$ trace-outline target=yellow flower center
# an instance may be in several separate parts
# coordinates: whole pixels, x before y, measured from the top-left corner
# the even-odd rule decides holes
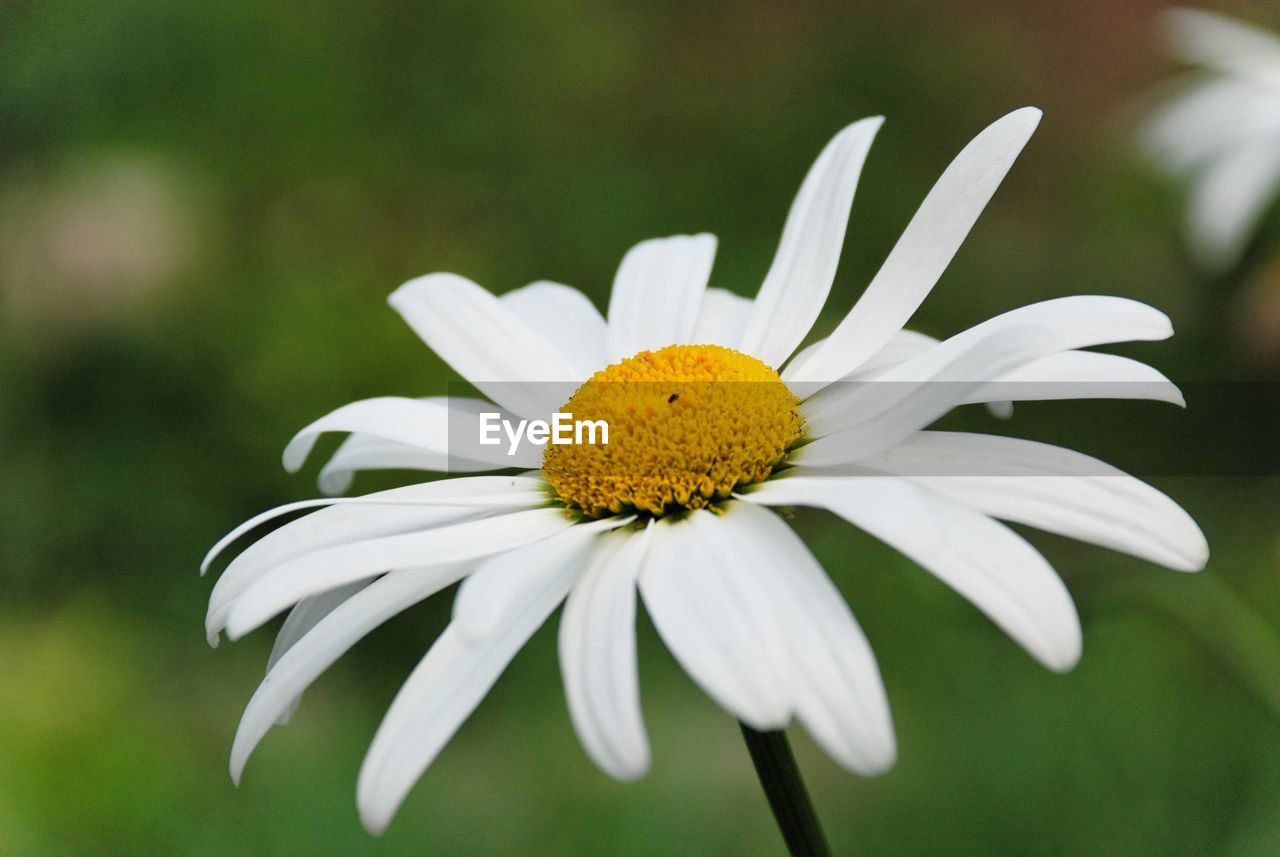
[[[594,373],[560,409],[575,421],[602,420],[608,425],[608,443],[547,444],[541,472],[563,503],[595,518],[631,510],[658,515],[705,507],[729,497],[739,487],[766,479],[802,435],[803,420],[798,411],[799,402],[774,370],[753,357],[716,345],[679,345],[641,353]]]

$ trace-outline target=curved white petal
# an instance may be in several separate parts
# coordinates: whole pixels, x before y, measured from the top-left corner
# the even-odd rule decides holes
[[[635,628],[637,578],[648,549],[652,525],[641,532],[617,530],[599,537],[592,556],[570,592],[560,623],[559,656],[568,705],[576,733],[591,759],[612,777],[628,782],[646,773],[651,759],[640,704]]]
[[[1163,23],[1170,49],[1185,62],[1215,68],[1225,73],[1249,77],[1271,87],[1280,87],[1280,40],[1275,35],[1220,14],[1201,9],[1179,8],[1165,11]]]
[[[790,649],[797,716],[824,749],[844,767],[870,776],[891,768],[896,758],[896,745],[887,697],[872,650],[844,599],[799,537],[773,512],[753,503],[726,503],[726,515],[744,518],[752,535],[751,548],[761,553],[761,560],[772,572],[762,578],[779,613]]]
[[[1049,351],[1058,352],[1128,341],[1149,341],[1167,339],[1174,331],[1167,315],[1151,306],[1130,299],[1112,296],[1078,295],[1039,302],[1008,311],[954,335],[877,377],[882,380],[919,380],[929,378],[963,351],[1001,331],[1034,326],[1045,330],[1051,338]]]
[[[464,468],[469,463],[489,464],[489,469],[512,467],[538,467],[541,462],[540,448],[525,443],[511,452],[508,444],[480,445],[480,414],[492,413],[505,420],[513,418],[495,405],[480,400],[457,397],[431,397],[419,399],[399,397],[378,397],[347,404],[310,424],[297,433],[283,451],[283,465],[288,472],[295,472],[303,466],[319,435],[326,432],[349,432],[370,438],[420,449],[422,463],[434,465],[427,469],[447,471],[457,462]]]
[[[466,520],[484,519],[496,513],[494,509],[440,506],[385,505],[347,501],[288,523],[253,543],[231,562],[216,582],[211,593],[205,623],[209,644],[216,647],[221,632],[225,629],[232,606],[249,588],[279,566],[301,556],[327,548],[367,539],[446,526]],[[229,538],[225,539],[210,552],[209,561]],[[415,485],[395,492],[411,493]]]
[[[847,380],[865,380],[880,376],[889,369],[926,352],[941,342],[934,337],[904,328],[893,335],[879,351],[869,357],[857,370],[846,377]]]
[[[865,158],[884,117],[869,117],[846,127],[829,142],[810,169],[793,202],[773,262],[759,290],[741,340],[741,349],[770,366],[780,366],[795,350],[818,317],[830,291],[841,254],[851,206]]]
[[[364,826],[375,835],[383,831],[413,785],[479,703],[517,652],[563,599],[580,568],[590,540],[582,540],[579,555],[557,565],[529,570],[539,580],[536,586],[520,591],[520,600],[502,609],[511,617],[498,633],[477,644],[468,644],[453,623],[441,635],[401,688],[381,723],[363,763],[357,786],[357,804]]]
[[[1188,201],[1186,226],[1191,246],[1201,263],[1211,269],[1223,269],[1236,262],[1244,250],[1253,229],[1280,189],[1280,133],[1250,141],[1212,162],[1193,180]]]
[[[803,363],[793,361],[784,376],[788,381],[805,382],[835,381],[855,370],[900,330],[931,291],[1039,123],[1042,111],[1028,106],[1002,117],[975,137],[943,172],[860,299],[827,340],[827,344]]]
[[[936,338],[904,328],[897,333],[878,351],[866,360],[859,368],[839,380],[847,382],[874,380],[895,366],[930,349],[940,343]],[[788,386],[797,397],[806,399],[828,386],[827,382],[802,382],[789,381]],[[795,355],[792,362],[799,364],[822,348],[827,340],[822,338],[806,347]]]
[[[867,469],[906,477],[990,515],[1128,553],[1180,571],[1199,571],[1207,562],[1209,549],[1202,532],[1188,514],[1164,494],[1105,462],[1071,450],[1021,439],[969,433],[925,431],[917,433],[897,447],[862,464]],[[822,468],[796,468],[796,475],[823,476]]]
[[[564,356],[529,324],[497,298],[473,282],[456,274],[436,273],[410,280],[391,294],[388,300],[427,345],[466,380],[505,409],[529,418],[544,419],[569,397],[564,392],[565,381],[571,394],[573,383],[584,378]]]
[[[650,552],[640,576],[640,588],[647,609],[659,633],[677,661],[704,691],[736,718],[761,731],[782,728],[792,714],[790,669],[784,628],[769,597],[765,579],[774,572],[750,546],[753,541],[747,519],[698,510],[677,521],[667,517],[654,524]]]
[[[597,538],[603,533],[625,526],[634,520],[634,516],[621,516],[590,521],[578,524],[551,538],[491,557],[480,563],[460,588],[453,606],[452,624],[464,640],[470,643],[480,643],[500,630],[508,620],[502,609],[522,603],[521,593],[524,588],[538,585],[537,577],[529,575],[529,569],[556,566],[577,555],[585,541]]]
[[[546,483],[538,476],[517,475],[513,476],[480,476],[449,479],[417,484],[353,498],[327,498],[297,501],[276,507],[246,520],[222,537],[205,555],[200,568],[202,575],[229,545],[256,527],[287,514],[312,508],[331,507],[332,511],[313,514],[280,528],[252,545],[242,555],[270,553],[270,548],[282,542],[291,549],[295,547],[307,549],[307,539],[333,539],[360,538],[360,527],[366,523],[380,524],[391,518],[386,507],[445,513],[463,512],[471,515],[477,510],[494,510],[542,505],[548,501]],[[240,573],[229,566],[215,586],[214,592]],[[355,511],[361,507],[367,507],[365,511]]]
[[[963,403],[981,403],[1088,398],[1113,398],[1163,401],[1185,408],[1185,401],[1178,387],[1160,372],[1144,363],[1116,355],[1084,351],[1065,351],[1035,359],[978,388],[963,399]]]
[[[1280,131],[1280,90],[1248,80],[1197,75],[1192,83],[1179,82],[1174,92],[1166,97],[1150,115],[1139,130],[1139,143],[1161,169],[1175,177],[1202,167],[1209,159],[1220,155],[1251,139],[1274,138]]]
[[[689,338],[692,344],[714,344],[737,349],[751,313],[753,302],[750,298],[743,297],[721,288],[707,288],[695,327]]]
[[[331,612],[367,585],[367,581],[359,581],[302,600],[290,611],[277,634],[267,665],[268,674],[285,653]],[[302,699],[299,694],[276,714],[276,722],[280,725],[286,724]],[[233,772],[233,779],[239,776]]]
[[[392,617],[451,584],[465,574],[471,564],[463,563],[400,570],[390,573],[352,594],[323,615],[275,660],[252,697],[243,714],[233,743],[230,765],[232,779],[238,784],[245,765],[253,751],[272,726],[287,719],[303,693],[317,678],[363,637]]]
[[[579,377],[585,379],[609,363],[608,328],[604,319],[589,299],[577,289],[558,283],[547,281],[538,281],[502,295],[499,300],[560,351],[565,360],[572,364]]]
[[[440,451],[388,440],[369,434],[353,433],[342,442],[322,468],[317,477],[318,488],[325,495],[334,496],[350,491],[356,472],[368,470],[411,470],[444,473],[471,473],[495,470],[513,466],[526,467],[533,466],[523,446],[515,450],[520,459],[520,464],[500,464],[463,458]]]
[[[312,594],[399,568],[456,562],[492,555],[543,539],[573,525],[573,521],[560,509],[547,508],[520,511],[475,521],[465,521],[429,530],[392,535],[311,551],[272,568],[253,583],[230,607],[225,623],[228,637],[236,639],[250,632],[290,605]]]
[[[624,257],[615,277],[608,310],[608,320],[611,356],[613,360],[629,357],[643,350],[687,343],[696,323],[713,262],[717,243],[714,235],[702,233],[695,235],[681,235],[645,241],[633,246]]]
[[[885,451],[946,414],[987,382],[1046,353],[1049,340],[1042,328],[1030,327],[996,331],[956,355],[923,380],[914,380],[913,358],[874,381],[829,386],[802,405],[807,431],[817,439],[797,450],[790,459],[796,464],[818,465],[854,462]]]
[[[1057,671],[1069,670],[1078,661],[1082,642],[1078,615],[1064,584],[1042,556],[1015,532],[986,515],[907,480],[885,476],[856,477],[793,477],[764,483],[744,498],[767,505],[810,505],[828,509],[916,561],[979,608],[1045,666]]]

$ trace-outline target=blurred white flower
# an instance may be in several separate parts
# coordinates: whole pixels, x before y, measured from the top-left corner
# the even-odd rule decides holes
[[[1184,80],[1178,80],[1140,130],[1140,144],[1164,172],[1188,185],[1185,229],[1191,251],[1201,265],[1212,272],[1228,269],[1239,260],[1265,211],[1280,190],[1280,37],[1215,13],[1190,9],[1174,9],[1163,14],[1162,24],[1172,56],[1195,68]]]
[[[1133,360],[1079,349],[1120,341],[1164,339],[1173,332],[1165,314],[1119,297],[1071,296],[1010,311],[941,342],[902,328],[933,287],[1040,121],[1040,111],[1024,107],[983,130],[948,166],[855,306],[829,337],[795,353],[824,306],[834,278],[855,187],[880,118],[862,120],[839,133],[814,163],[792,206],[774,262],[754,300],[706,287],[717,241],[706,234],[644,241],[626,254],[614,281],[607,319],[571,287],[542,281],[498,297],[455,274],[434,274],[406,283],[390,302],[432,349],[493,402],[383,397],[348,404],[302,430],[285,449],[285,467],[297,470],[321,432],[351,432],[320,477],[327,492],[344,490],[355,470],[378,467],[489,470],[517,465],[524,475],[447,478],[358,498],[303,501],[257,516],[216,544],[204,566],[236,538],[276,515],[329,504],[258,539],[231,562],[213,589],[206,621],[210,641],[247,634],[289,607],[264,679],[245,711],[231,753],[233,779],[271,726],[286,719],[307,687],[360,638],[402,610],[461,580],[451,623],[408,678],[377,732],[360,773],[356,802],[368,830],[382,831],[410,789],[531,635],[563,601],[559,655],[571,717],[585,750],[604,771],[623,780],[647,771],[651,754],[640,709],[634,626],[638,593],[663,640],[693,679],[731,715],[759,730],[780,729],[796,718],[839,764],[870,775],[893,765],[896,747],[886,695],[871,648],[837,588],[774,507],[804,505],[826,508],[913,558],[975,605],[1049,668],[1067,671],[1081,655],[1081,628],[1071,597],[1047,560],[999,518],[1121,550],[1177,570],[1196,571],[1206,563],[1207,546],[1194,521],[1167,496],[1107,465],[1070,450],[998,436],[924,430],[958,404],[1025,398],[1143,397],[1182,402],[1178,390],[1158,372]],[[525,446],[512,459],[495,446],[450,449],[449,421],[499,409],[522,418],[546,419],[552,410],[619,419],[607,448]],[[547,401],[548,382],[569,382],[570,400]]]

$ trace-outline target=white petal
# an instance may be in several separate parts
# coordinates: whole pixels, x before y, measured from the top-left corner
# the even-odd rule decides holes
[[[586,295],[573,288],[556,282],[539,281],[502,295],[499,300],[539,333],[548,342],[558,348],[566,361],[572,364],[577,374],[584,379],[608,364],[609,360],[607,323]]]
[[[608,310],[610,345],[613,360],[629,357],[643,350],[687,343],[696,323],[716,251],[716,237],[703,233],[695,235],[682,235],[644,241],[631,248],[624,257],[615,277]]]
[[[353,498],[325,498],[292,502],[261,513],[243,522],[218,541],[203,558],[201,568],[202,575],[227,546],[256,527],[294,511],[323,507],[334,507],[334,511],[319,513],[297,521],[265,537],[244,553],[261,552],[267,545],[286,540],[284,536],[294,536],[291,546],[303,546],[306,538],[325,536],[347,538],[347,528],[373,521],[380,524],[387,516],[385,508],[381,512],[372,507],[401,507],[425,512],[434,507],[455,507],[451,509],[436,508],[435,513],[474,510],[496,510],[504,508],[541,505],[547,502],[546,483],[536,476],[516,475],[512,476],[484,476],[450,479],[413,485]],[[229,567],[218,583],[236,575]],[[371,507],[365,511],[353,511],[357,507]],[[351,540],[364,536],[352,535]]]
[[[1280,181],[1280,135],[1275,135],[1240,146],[1205,168],[1192,184],[1188,201],[1186,228],[1192,248],[1203,265],[1214,270],[1224,269],[1237,261],[1246,246],[1251,233],[1268,206],[1275,198]]]
[[[750,298],[743,297],[721,288],[707,288],[696,324],[689,341],[695,344],[715,344],[737,349],[751,313],[753,302]]]
[[[775,257],[759,291],[742,338],[741,349],[770,366],[781,366],[803,339],[819,315],[829,293],[841,253],[851,207],[860,174],[874,136],[883,122],[883,117],[872,117],[847,126],[828,143],[809,171],[792,204]]]
[[[803,364],[793,362],[786,374],[787,381],[835,381],[857,368],[900,330],[935,285],[1040,121],[1041,111],[1028,106],[1002,117],[975,137],[950,164],[933,187],[882,266],[852,310],[829,337],[826,345]]]
[[[341,585],[399,568],[448,563],[478,558],[509,550],[543,539],[571,526],[574,522],[560,509],[547,508],[522,511],[475,521],[466,521],[429,530],[392,535],[312,551],[272,568],[249,587],[230,607],[226,628],[229,638],[236,639],[250,632],[290,605],[305,597]]]
[[[1165,11],[1163,23],[1172,51],[1185,62],[1208,66],[1230,74],[1247,76],[1269,86],[1280,87],[1280,40],[1275,35],[1226,16],[1204,10],[1182,8]]]
[[[955,432],[919,432],[894,449],[865,463],[866,469],[905,476],[990,515],[1121,551],[1182,571],[1200,570],[1208,560],[1208,544],[1192,518],[1166,495],[1107,463],[1071,450],[1021,439]],[[796,468],[797,475],[822,475],[823,470]]]
[[[387,574],[335,606],[289,647],[273,665],[246,707],[235,736],[230,763],[232,779],[238,783],[248,758],[272,725],[287,717],[305,690],[326,670],[363,637],[395,615],[453,583],[471,567],[463,563],[402,570]]]
[[[899,380],[899,369],[905,379],[914,376],[911,366],[916,360],[908,361],[873,382],[831,385],[802,405],[808,431],[817,439],[796,451],[791,460],[796,464],[819,465],[859,461],[889,449],[913,433],[939,419],[989,381],[1046,353],[1049,338],[1040,327],[998,330],[959,353],[924,380]]]
[[[650,552],[640,577],[640,588],[647,609],[659,633],[677,661],[704,691],[736,718],[761,731],[782,728],[791,716],[790,668],[785,633],[762,579],[774,573],[750,547],[752,540],[745,519],[698,510],[675,522],[668,516],[654,525]]]
[[[289,613],[277,634],[267,665],[268,674],[284,654],[331,612],[368,584],[364,580],[313,596],[299,602]],[[300,694],[278,712],[276,722],[282,725],[286,724],[301,700]],[[233,772],[233,779],[239,775]]]
[[[851,380],[862,380],[878,377],[891,368],[930,350],[941,342],[934,337],[904,328],[893,335],[883,347],[864,362],[857,370],[845,378]]]
[[[883,347],[864,362],[859,368],[840,379],[845,382],[874,380],[895,366],[930,349],[940,343],[936,338],[910,330],[904,329],[894,335]],[[827,382],[799,382],[791,381],[787,384],[794,394],[803,400],[813,395],[827,386]],[[823,347],[827,340],[822,338],[806,347],[795,355],[792,362],[800,364]]]
[[[910,557],[974,604],[1047,667],[1057,671],[1068,670],[1080,659],[1081,631],[1075,608],[1061,580],[1040,554],[1016,533],[984,514],[906,480],[892,477],[795,477],[766,482],[745,498],[766,505],[807,505],[826,508]]]
[[[422,276],[399,287],[387,300],[429,347],[465,379],[491,399],[516,414],[542,420],[569,397],[575,383],[585,378],[538,332],[490,293],[468,279],[454,274],[441,273]]]
[[[1088,398],[1115,398],[1163,401],[1185,407],[1185,401],[1178,387],[1160,372],[1141,362],[1116,355],[1083,351],[1065,351],[1035,359],[977,389],[964,399],[964,403],[977,403]]]
[[[255,583],[279,566],[295,558],[329,547],[399,533],[414,532],[467,520],[482,519],[495,514],[491,508],[403,505],[383,506],[375,502],[390,494],[411,495],[422,486],[410,486],[355,501],[349,500],[290,522],[254,542],[230,563],[216,582],[211,593],[206,618],[206,631],[210,645],[217,646],[219,635],[225,628],[232,605]],[[223,547],[248,527],[242,525],[217,544],[205,559],[206,567]],[[303,504],[290,504],[284,508],[297,507]]]
[[[1243,79],[1197,76],[1193,82],[1178,81],[1171,94],[1165,97],[1139,130],[1140,144],[1162,169],[1171,175],[1179,176],[1203,166],[1206,161],[1252,139],[1273,138],[1280,129],[1280,90]]]
[[[522,446],[515,451],[522,459],[518,466],[471,460],[439,451],[383,439],[371,434],[353,433],[342,442],[318,474],[317,483],[321,492],[330,496],[341,495],[350,489],[356,472],[368,470],[410,470],[445,473],[469,473],[487,471],[513,466],[530,467],[531,463]]]
[[[578,554],[586,541],[598,538],[600,534],[625,526],[634,520],[634,516],[619,516],[581,523],[551,538],[491,557],[479,564],[460,588],[453,607],[453,625],[464,640],[470,643],[479,643],[500,630],[508,620],[502,609],[523,603],[520,593],[525,588],[538,585],[537,577],[529,574],[529,568],[553,567]]]
[[[576,733],[590,757],[609,775],[627,782],[646,773],[651,759],[640,706],[635,631],[637,578],[648,549],[652,525],[640,533],[618,530],[598,538],[593,554],[570,593],[560,624],[559,654],[568,705]]]
[[[758,550],[772,573],[762,578],[780,614],[790,648],[798,717],[828,753],[847,768],[870,776],[891,768],[897,754],[887,698],[874,655],[845,600],[798,536],[773,512],[751,503],[729,503],[725,514],[748,519],[753,550]]]
[[[481,400],[458,397],[432,397],[420,399],[397,397],[380,397],[350,403],[315,421],[297,433],[286,447],[283,456],[283,465],[290,473],[301,469],[320,434],[327,432],[352,432],[386,441],[421,448],[424,454],[433,456],[425,462],[437,464],[430,469],[444,471],[450,469],[450,459],[456,456],[460,461],[485,462],[492,468],[541,466],[541,453],[538,447],[525,443],[510,455],[508,444],[480,445],[480,413],[492,413],[510,421],[511,416],[496,406]]]
[[[999,331],[1034,326],[1046,330],[1052,338],[1050,351],[1057,352],[1128,341],[1162,340],[1172,335],[1173,329],[1168,316],[1153,307],[1130,299],[1111,296],[1078,295],[1039,302],[1003,313],[955,335],[895,367],[892,371],[877,375],[882,380],[922,380],[930,377],[959,354]]]
[[[549,568],[530,569],[540,583],[522,604],[510,606],[510,621],[496,634],[479,644],[468,644],[451,623],[405,682],[382,722],[362,765],[357,788],[357,803],[364,826],[374,835],[383,831],[413,785],[479,703],[517,652],[562,600],[581,567],[582,554],[573,561]],[[583,541],[583,554],[590,541]]]

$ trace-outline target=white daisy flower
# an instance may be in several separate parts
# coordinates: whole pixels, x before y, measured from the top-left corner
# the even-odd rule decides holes
[[[530,636],[563,601],[558,650],[572,722],[588,755],[608,774],[626,781],[646,772],[651,756],[641,713],[634,628],[638,592],[661,637],[693,680],[730,714],[755,730],[778,730],[797,719],[841,766],[868,775],[887,770],[897,754],[888,703],[872,650],[836,586],[775,508],[806,505],[828,509],[914,559],[974,604],[1047,667],[1067,671],[1081,655],[1081,628],[1071,597],[1044,557],[998,518],[1093,542],[1187,572],[1203,567],[1208,548],[1194,521],[1170,499],[1137,480],[1082,454],[1026,440],[925,429],[957,405],[1025,398],[1124,396],[1182,402],[1177,388],[1153,368],[1129,359],[1079,349],[1172,335],[1165,314],[1120,297],[1072,296],[1013,310],[943,341],[902,329],[942,273],[1039,122],[1040,110],[1024,107],[987,127],[948,166],[853,309],[828,337],[793,355],[822,310],[832,284],[857,180],[881,118],[861,120],[839,133],[816,159],[790,210],[777,254],[754,300],[706,287],[717,240],[706,234],[645,241],[626,253],[615,279],[606,319],[572,287],[541,281],[497,298],[458,274],[430,274],[398,288],[389,301],[432,349],[493,402],[383,397],[348,404],[300,431],[284,452],[285,467],[298,470],[321,432],[350,432],[320,477],[326,492],[344,491],[354,471],[369,468],[463,469],[528,468],[524,474],[455,477],[354,498],[294,503],[247,521],[214,547],[204,566],[230,542],[276,514],[331,504],[280,527],[239,553],[214,586],[206,622],[210,640],[241,637],[290,607],[263,681],[245,711],[231,754],[233,779],[270,726],[287,719],[305,688],[358,640],[390,617],[460,580],[450,624],[400,689],[373,741],[358,780],[358,808],[369,831],[383,831],[412,786]],[[472,426],[485,410],[543,420],[555,409],[580,417],[610,417],[613,435],[607,445],[521,446],[513,457],[492,445],[450,450],[450,414]],[[569,399],[547,403],[548,388]]]
[[[1239,260],[1266,209],[1280,190],[1280,37],[1215,13],[1187,8],[1166,11],[1162,22],[1171,55],[1195,69],[1176,83],[1140,130],[1140,143],[1161,170],[1189,186],[1185,227],[1189,245],[1198,262],[1211,271],[1226,270]]]

